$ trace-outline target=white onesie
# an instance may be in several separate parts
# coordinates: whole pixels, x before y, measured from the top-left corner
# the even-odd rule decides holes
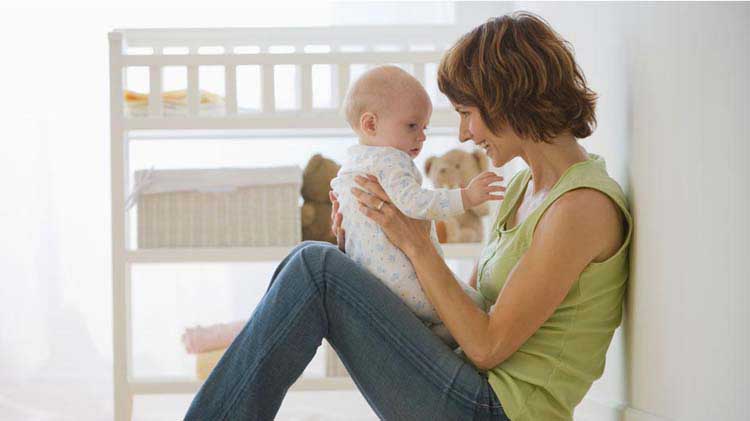
[[[423,292],[412,265],[406,255],[390,242],[380,227],[358,210],[358,202],[350,190],[358,186],[354,180],[355,176],[375,175],[394,205],[409,217],[428,220],[441,220],[464,212],[460,189],[442,189],[432,190],[422,188],[422,176],[408,154],[395,148],[355,145],[347,149],[347,158],[331,185],[339,200],[346,235],[345,251],[352,259],[364,266],[388,286],[391,291],[400,296],[418,317],[429,324],[442,324],[437,313]],[[457,281],[477,305],[485,311],[486,305],[480,293],[462,282]],[[429,237],[442,257],[443,253],[438,241],[434,223]],[[447,329],[442,328],[440,336],[447,342]]]

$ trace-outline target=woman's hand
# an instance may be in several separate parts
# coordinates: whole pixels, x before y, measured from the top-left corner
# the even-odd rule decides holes
[[[336,238],[339,249],[343,252],[345,252],[345,234],[344,230],[342,226],[343,216],[339,211],[339,204],[337,196],[335,195],[333,191],[329,191],[329,197],[332,203],[331,221],[332,225],[331,229],[333,234]]]
[[[365,190],[353,188],[352,192],[359,202],[359,211],[374,221],[381,227],[391,243],[401,250],[410,257],[417,251],[430,244],[430,233],[431,221],[420,220],[407,217],[392,203],[375,176],[370,175],[366,178],[359,176],[355,177],[355,182]]]

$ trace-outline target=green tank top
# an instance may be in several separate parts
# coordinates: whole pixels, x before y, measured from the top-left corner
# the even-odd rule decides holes
[[[614,332],[621,322],[623,301],[626,283],[629,273],[628,252],[632,231],[632,220],[625,197],[619,185],[607,174],[604,159],[597,155],[589,153],[589,159],[575,164],[568,168],[553,187],[542,204],[523,221],[508,231],[504,223],[523,195],[532,174],[527,168],[514,176],[507,187],[505,198],[499,208],[490,239],[479,260],[478,288],[487,301],[495,302],[511,271],[528,248],[538,221],[551,204],[566,192],[580,188],[591,188],[603,192],[619,206],[628,224],[626,240],[616,254],[605,261],[589,264],[572,286],[567,295],[548,320],[511,356],[488,372],[489,383],[512,421],[537,421],[572,420],[574,408],[581,401],[593,382],[601,376],[605,365],[605,355]]]

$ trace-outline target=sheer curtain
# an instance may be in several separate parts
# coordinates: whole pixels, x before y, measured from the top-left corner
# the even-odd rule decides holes
[[[308,3],[237,10],[195,8],[176,3],[169,9],[91,9],[51,10],[47,9],[5,10],[0,14],[0,51],[6,56],[0,77],[3,147],[0,156],[0,264],[2,268],[2,289],[0,293],[0,420],[99,420],[112,418],[112,326],[107,32],[116,27],[171,27],[304,26],[371,23],[450,23],[457,18],[452,3],[395,4],[391,3],[338,4]],[[189,374],[191,361],[179,356],[158,358],[154,355],[178,355],[180,329],[186,325],[247,316],[264,289],[273,264],[228,269],[219,266],[143,267],[134,271],[134,344],[137,374]],[[147,165],[155,155],[165,162],[173,155],[145,142],[134,153],[144,153],[140,164]],[[361,400],[347,419],[372,419],[365,403]],[[163,419],[168,416],[155,407],[154,413],[140,412],[142,419]],[[288,160],[304,164],[305,156],[280,156],[279,161]],[[205,293],[218,304],[201,306],[199,297]],[[457,145],[453,142],[443,142],[434,152]],[[165,329],[176,337],[165,340]],[[243,294],[227,293],[230,288]],[[477,22],[487,17],[476,15]]]

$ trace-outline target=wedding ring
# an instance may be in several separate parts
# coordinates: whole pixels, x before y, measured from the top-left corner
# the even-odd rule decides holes
[[[377,208],[378,211],[380,211],[384,205],[385,203],[385,201],[381,200],[381,202]]]

